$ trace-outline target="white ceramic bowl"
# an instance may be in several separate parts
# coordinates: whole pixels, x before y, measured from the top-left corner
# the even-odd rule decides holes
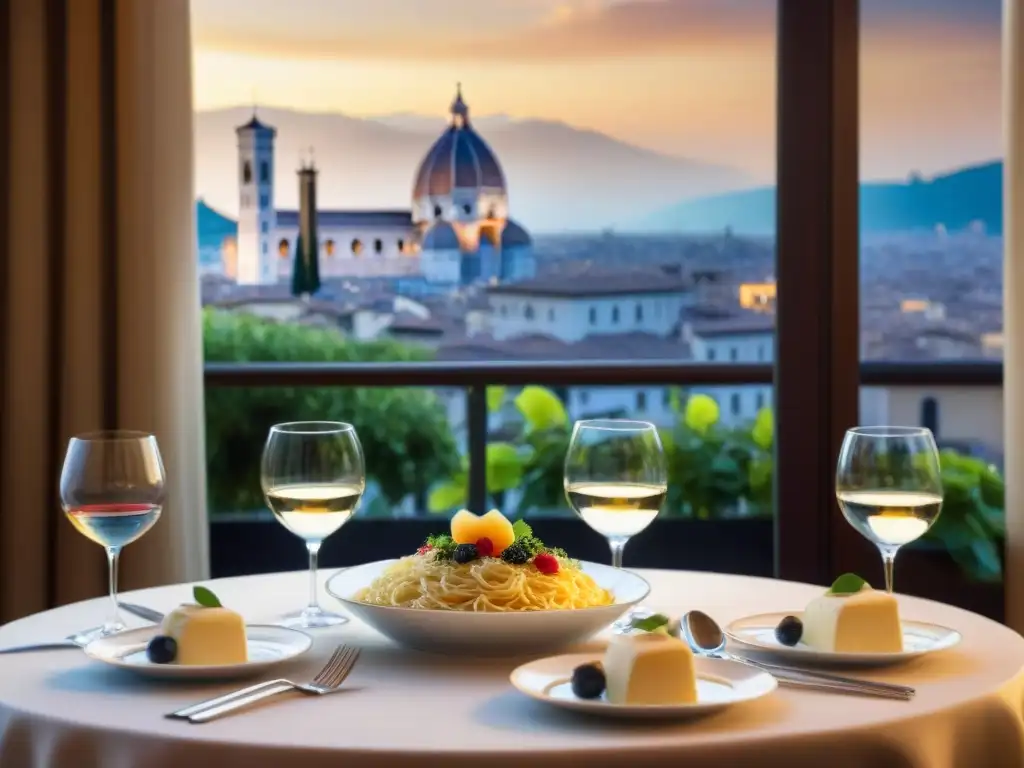
[[[612,594],[615,601],[612,605],[572,610],[555,610],[494,613],[418,609],[371,605],[351,599],[355,593],[368,585],[387,567],[397,561],[385,560],[348,568],[336,573],[327,582],[327,592],[341,602],[351,613],[400,645],[434,653],[485,656],[531,654],[556,650],[584,640],[612,623],[630,608],[645,599],[651,588],[642,577],[628,571],[590,562],[581,562],[581,568]]]

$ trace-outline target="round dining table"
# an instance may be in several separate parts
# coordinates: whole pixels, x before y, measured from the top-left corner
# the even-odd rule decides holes
[[[780,687],[769,696],[688,721],[617,721],[564,711],[526,697],[509,684],[509,672],[527,659],[446,657],[403,649],[355,619],[343,625],[312,632],[314,643],[309,653],[272,669],[263,676],[308,680],[340,643],[362,648],[360,660],[338,694],[322,697],[287,694],[202,725],[164,717],[173,710],[244,685],[238,681],[207,683],[147,679],[93,660],[77,648],[0,654],[0,766],[14,768],[50,766],[121,768],[212,766],[219,768],[369,768],[403,766],[456,768],[545,767],[558,765],[711,768],[738,766],[785,766],[789,768],[989,768],[1024,765],[1024,638],[1000,624],[956,607],[899,595],[902,617],[954,627],[964,637],[958,646],[896,666],[856,672],[864,677],[914,685],[918,695],[908,702]],[[673,615],[700,608],[722,622],[766,611],[800,610],[822,587],[760,578],[691,572],[640,570],[653,586],[646,606]],[[267,623],[304,603],[308,574],[300,572],[205,581],[225,605],[241,612],[250,623]],[[91,600],[47,611],[0,627],[0,648],[54,640],[103,621],[107,601]],[[123,594],[123,599],[165,612],[191,599],[191,585],[174,585]],[[582,648],[599,648],[604,640],[600,634]],[[339,607],[324,593],[323,604]]]

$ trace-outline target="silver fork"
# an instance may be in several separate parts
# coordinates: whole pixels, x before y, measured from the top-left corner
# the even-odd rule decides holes
[[[293,689],[309,695],[324,695],[337,692],[343,682],[347,679],[359,657],[360,649],[342,645],[335,650],[326,664],[308,683],[299,683],[284,679],[279,679],[265,682],[184,708],[168,715],[168,717],[188,720],[192,723],[204,723],[261,700]]]

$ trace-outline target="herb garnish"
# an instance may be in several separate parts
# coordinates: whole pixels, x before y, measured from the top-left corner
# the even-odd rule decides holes
[[[520,519],[515,521],[512,526],[514,537],[514,543],[509,547],[515,547],[516,551],[522,553],[522,557],[504,558],[509,561],[524,563],[539,554],[546,553],[565,561],[571,566],[578,567],[578,562],[569,558],[564,549],[555,547],[547,547],[540,539],[533,535],[532,527],[524,520]],[[453,561],[455,550],[458,545],[448,533],[429,535],[421,551],[424,554],[432,554],[436,560],[447,562]]]
[[[446,561],[452,560],[457,546],[458,546],[450,534],[437,534],[426,537],[426,545],[434,555],[435,559]]]
[[[193,589],[193,596],[196,603],[202,607],[213,608],[223,607],[221,603],[215,594],[210,590],[202,586],[195,586]]]
[[[671,621],[669,617],[663,614],[654,614],[649,616],[633,618],[630,625],[633,629],[649,632],[656,632],[661,631],[665,633],[669,633],[668,626]]]
[[[845,573],[838,577],[833,583],[827,594],[836,595],[845,595],[854,594],[861,591],[867,584],[866,580],[855,574],[851,573]]]

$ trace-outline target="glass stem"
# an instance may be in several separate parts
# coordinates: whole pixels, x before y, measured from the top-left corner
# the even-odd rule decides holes
[[[623,554],[628,538],[610,538],[609,542],[612,554],[612,565],[616,568],[622,568]]]
[[[322,542],[306,542],[309,557],[310,585],[308,612],[314,613],[319,612],[320,608],[318,603],[317,578],[317,571],[318,553],[321,546]]]
[[[898,547],[880,547],[883,563],[886,593],[893,594],[894,563],[898,549]]]
[[[123,627],[120,617],[120,612],[117,597],[117,588],[118,566],[120,551],[121,547],[107,547],[106,549],[108,564],[108,589],[112,607],[112,612],[105,629],[109,631],[116,631]]]

